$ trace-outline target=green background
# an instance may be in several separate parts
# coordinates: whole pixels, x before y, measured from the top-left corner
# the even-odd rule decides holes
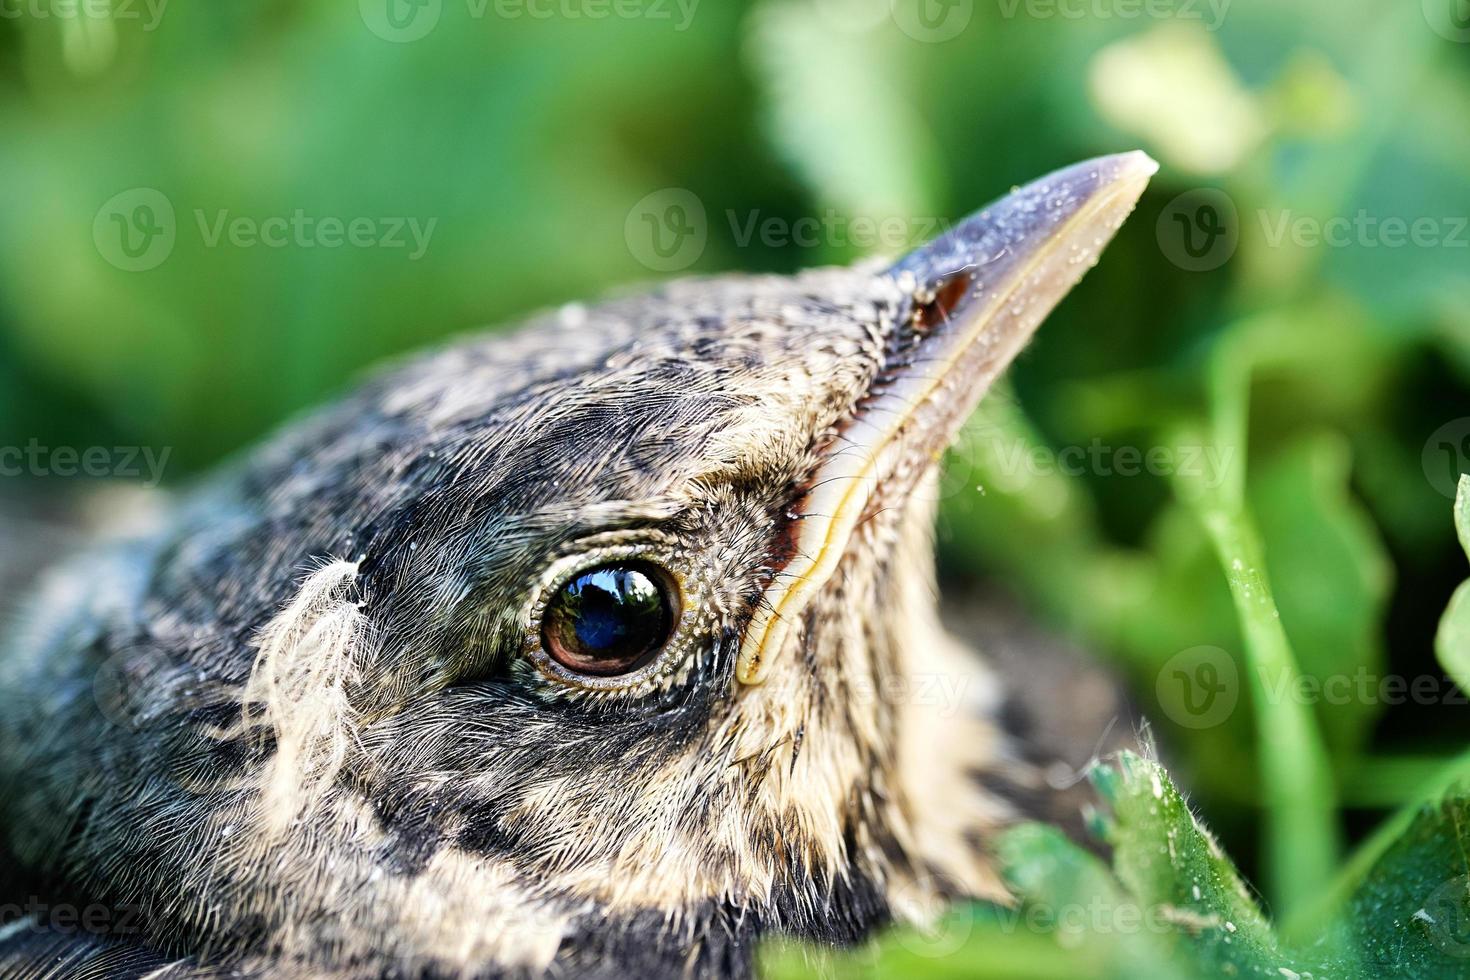
[[[1467,568],[1450,519],[1455,475],[1470,466],[1470,18],[1462,0],[1356,3],[1333,0],[959,0],[926,22],[916,0],[761,2],[422,0],[357,0],[154,0],[0,0],[0,445],[167,446],[173,487],[345,385],[371,363],[452,334],[673,272],[794,269],[855,258],[904,241],[862,242],[862,220],[896,219],[911,240],[1039,174],[1087,156],[1142,146],[1163,168],[1098,268],[1058,310],[957,448],[940,527],[945,576],[1001,582],[1037,619],[1115,666],[1152,720],[1172,771],[1274,913],[1309,906],[1348,847],[1436,781],[1464,744],[1470,713],[1435,661],[1435,624]],[[220,214],[257,220],[300,212],[314,219],[435,222],[426,248],[340,245],[305,236],[278,247],[209,239]],[[1181,658],[1223,657],[1236,666],[1235,709],[1203,726],[1167,689]],[[134,221],[140,187],[174,211],[172,250],[129,270],[114,223]],[[1249,679],[1263,664],[1274,678],[1367,678],[1368,696],[1267,699]],[[645,215],[689,218],[697,235],[668,270],[652,251]],[[1054,944],[1006,934],[1016,975],[1047,975]],[[1119,447],[1169,450],[1178,467],[1120,474]],[[1100,445],[1109,463],[1064,473],[1044,464],[1065,449]],[[1231,460],[1220,471],[1185,472],[1185,453],[1212,449]],[[1383,679],[1431,678],[1433,696],[1395,698]],[[743,228],[801,229],[826,216],[813,238],[793,241]],[[943,971],[949,959],[926,955],[897,973]],[[1213,252],[1189,253],[1217,225]]]

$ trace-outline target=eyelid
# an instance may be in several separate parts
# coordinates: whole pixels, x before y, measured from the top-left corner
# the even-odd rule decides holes
[[[682,555],[663,535],[651,535],[647,532],[615,532],[582,542],[574,552],[565,553],[546,567],[521,617],[523,632],[522,655],[546,680],[572,693],[599,695],[637,695],[650,693],[668,685],[688,661],[703,626],[703,588]],[[576,673],[557,662],[542,645],[542,618],[549,602],[563,583],[585,568],[605,563],[632,560],[648,561],[667,571],[677,614],[672,634],[659,653],[647,666],[623,675],[601,677]]]

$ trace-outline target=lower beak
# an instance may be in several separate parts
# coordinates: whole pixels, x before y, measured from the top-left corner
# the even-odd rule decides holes
[[[828,454],[792,511],[800,520],[792,559],[772,583],[746,631],[736,666],[737,679],[749,685],[761,682],[776,654],[786,645],[809,599],[823,588],[838,567],[857,525],[878,506],[895,507],[937,462],[992,382],[1022,349],[1042,320],[1091,266],[1133,208],[1158,164],[1139,151],[1090,160],[1048,175],[1008,195],[901,259],[884,274],[894,288],[893,322],[886,325],[888,356],[867,397],[838,431]]]

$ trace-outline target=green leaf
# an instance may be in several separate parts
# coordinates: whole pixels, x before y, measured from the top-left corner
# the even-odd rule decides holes
[[[1121,980],[1158,976],[1187,978],[1432,977],[1462,976],[1470,959],[1470,842],[1470,754],[1444,767],[1421,801],[1402,811],[1370,838],[1319,904],[1313,930],[1297,943],[1273,927],[1250,888],[1157,761],[1124,751],[1112,764],[1095,766],[1089,775],[1102,805],[1092,825],[1112,848],[1111,868],[1048,825],[1026,824],[1010,829],[997,842],[994,849],[1016,900],[1014,907],[978,906],[958,909],[929,936],[907,929],[894,930],[863,950],[829,955],[793,944],[773,946],[763,958],[763,976],[785,980],[801,977],[1070,977]]]
[[[1157,971],[1169,961],[1166,944],[1157,941],[1157,930],[1170,928],[1164,916],[1144,908],[1102,862],[1073,843],[1054,827],[1029,823],[1010,830],[996,847],[1008,881],[1020,901],[1008,915],[1028,931],[1050,937],[1059,947],[1088,952],[1098,975],[1114,977],[1130,969],[1144,972]]]
[[[1455,506],[1455,524],[1459,541],[1468,558],[1470,558],[1470,475],[1461,475],[1458,485]]]
[[[911,929],[895,929],[864,950],[830,955],[788,943],[767,949],[762,972],[766,980],[805,977],[1065,977],[1129,980],[1139,977],[1213,978],[1224,975],[1280,978],[1309,969],[1301,957],[1283,951],[1245,884],[1156,761],[1124,752],[1113,766],[1095,767],[1090,775],[1107,807],[1096,826],[1114,848],[1111,868],[1053,827],[1029,823],[1012,828],[997,841],[994,849],[1017,902],[1011,907],[984,905],[958,909],[928,939]]]
[[[1447,762],[1441,761],[1413,795],[1415,802],[1403,807],[1381,825],[1355,850],[1331,886],[1323,892],[1319,901],[1300,920],[1303,925],[1318,929],[1329,928],[1352,897],[1365,890],[1375,869],[1404,836],[1426,807],[1435,805],[1458,794],[1464,796],[1466,782],[1470,780],[1470,753],[1465,753]]]
[[[1440,665],[1462,690],[1470,691],[1470,580],[1460,585],[1454,593],[1440,621],[1435,640],[1435,649]],[[1454,514],[1455,526],[1462,547],[1470,558],[1470,475],[1462,475],[1458,485]]]
[[[1374,858],[1341,913],[1345,922],[1338,928],[1348,933],[1361,951],[1360,959],[1379,977],[1464,976],[1470,961],[1470,800],[1466,782],[1458,782],[1443,796],[1412,807],[1394,822],[1395,835],[1388,840],[1369,844]],[[1467,766],[1463,760],[1454,766],[1463,777]]]
[[[1470,690],[1470,580],[1459,586],[1453,595],[1440,621],[1435,640],[1435,648],[1438,661],[1446,672],[1462,690]]]
[[[1278,975],[1280,966],[1303,968],[1294,959],[1289,962],[1252,894],[1216,841],[1199,823],[1163,768],[1154,760],[1123,752],[1115,766],[1093,770],[1093,782],[1109,811],[1102,821],[1106,838],[1113,845],[1115,874],[1134,898],[1172,927],[1160,934],[1170,950],[1169,964],[1190,964],[1200,976]]]
[[[1372,523],[1350,493],[1351,455],[1348,441],[1334,432],[1319,432],[1286,445],[1250,480],[1249,497],[1268,551],[1274,595],[1304,678],[1314,681],[1311,691],[1337,692],[1356,678],[1382,675],[1382,625],[1393,575],[1387,552]],[[1358,749],[1367,739],[1381,708],[1380,699],[1326,695],[1309,695],[1326,740],[1337,753]]]
[[[879,67],[892,60],[895,33],[834,29],[836,6],[764,2],[751,13],[748,51],[756,79],[765,90],[766,128],[774,145],[800,174],[819,202],[852,216],[881,222],[897,220],[917,231],[920,216],[935,214],[936,189],[943,179],[938,150],[922,116],[912,111],[892,85],[892,73]],[[850,258],[869,252],[898,253],[919,242],[913,239],[864,243],[835,226],[822,244],[831,256]]]
[[[1306,703],[1282,693],[1296,690],[1301,676],[1267,577],[1262,547],[1251,516],[1239,505],[1239,482],[1215,486],[1184,472],[1176,480],[1181,497],[1194,508],[1211,541],[1234,599],[1247,654],[1246,673],[1255,717],[1267,821],[1266,851],[1272,892],[1287,911],[1308,903],[1329,879],[1337,862],[1338,840],[1334,789],[1327,753],[1315,718]],[[1233,440],[1226,445],[1241,445],[1244,422],[1231,416],[1244,410],[1244,398],[1232,392],[1217,415],[1216,430]]]

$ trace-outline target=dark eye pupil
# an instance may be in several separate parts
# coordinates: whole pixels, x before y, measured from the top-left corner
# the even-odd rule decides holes
[[[650,563],[636,561],[607,564],[580,572],[560,587],[549,603],[543,618],[543,639],[547,652],[561,664],[578,672],[604,676],[626,673],[650,663],[671,634],[674,621],[673,603],[667,573]]]

